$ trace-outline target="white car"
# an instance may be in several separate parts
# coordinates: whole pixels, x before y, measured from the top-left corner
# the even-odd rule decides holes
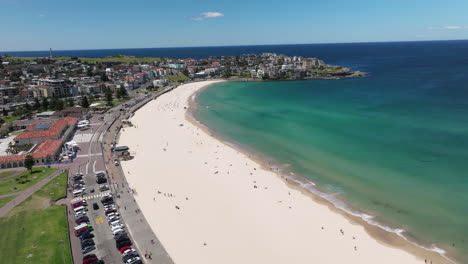
[[[114,217],[110,217],[108,220],[108,223],[114,222],[115,221],[120,220],[120,217],[116,216],[112,216]]]
[[[125,227],[123,226],[125,225],[119,224],[115,225],[111,225],[111,230],[112,232],[118,229],[122,229],[122,231]]]
[[[119,217],[120,215],[118,213],[114,212],[107,215],[108,218],[116,217]]]
[[[123,252],[122,255],[125,256],[129,255],[130,254],[136,253],[136,250],[132,248],[133,249],[128,249]]]
[[[116,225],[121,224],[120,220],[115,220],[115,221],[108,223],[112,226]]]
[[[122,229],[116,229],[112,231],[113,235],[114,235],[120,232],[124,232],[124,230]]]

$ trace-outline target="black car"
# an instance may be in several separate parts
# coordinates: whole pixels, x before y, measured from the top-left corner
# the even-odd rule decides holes
[[[102,260],[96,260],[96,261],[88,263],[89,264],[104,264],[104,261]]]
[[[84,232],[84,233],[80,235],[80,238],[86,239],[87,238],[92,238],[95,236],[92,234],[88,231],[89,232]]]
[[[118,240],[119,239],[123,237],[124,237],[128,238],[127,233],[124,231],[120,231],[122,232],[119,232],[114,235],[114,239]]]
[[[92,239],[86,239],[82,241],[81,244],[82,248],[84,248],[88,246],[94,246],[95,244],[94,240]]]
[[[93,203],[93,208],[94,210],[98,210],[99,208],[99,207],[98,203]]]
[[[105,205],[112,204],[113,202],[113,198],[108,196],[106,196],[102,198],[101,201],[103,205]]]
[[[82,240],[94,238],[94,235],[91,233],[88,232],[83,234],[80,236],[81,241]]]
[[[127,246],[132,246],[132,242],[128,240],[120,242],[118,242],[116,244],[117,249],[119,249],[119,251],[122,247]]]
[[[128,241],[126,240],[130,241],[130,240],[126,234],[124,235],[123,235],[115,239],[116,241],[117,242]]]
[[[99,184],[105,183],[107,182],[107,178],[104,176],[99,176],[96,178],[96,182]]]

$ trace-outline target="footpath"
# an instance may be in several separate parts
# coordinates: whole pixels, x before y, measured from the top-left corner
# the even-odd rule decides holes
[[[112,153],[110,150],[111,143],[116,140],[122,126],[121,120],[130,118],[130,113],[121,118],[117,118],[116,120],[107,131],[102,142],[104,158],[108,174],[112,183],[110,186],[115,194],[116,202],[119,207],[122,218],[128,226],[128,230],[134,242],[139,250],[141,256],[145,263],[172,264],[174,263],[152,230],[141,211],[133,196],[132,190],[130,190],[121,166],[115,166],[112,157]],[[166,89],[132,107],[132,114],[146,103],[173,89]]]
[[[57,170],[50,175],[45,178],[38,183],[28,189],[21,192],[15,193],[13,194],[15,195],[19,195],[13,199],[0,209],[0,217],[2,217],[9,213],[15,206],[23,202],[35,192],[44,186],[52,180],[61,173],[63,172],[59,170]]]

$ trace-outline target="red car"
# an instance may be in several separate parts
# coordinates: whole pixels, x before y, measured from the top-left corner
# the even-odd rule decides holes
[[[132,248],[131,246],[125,246],[120,249],[120,253],[122,253],[127,250],[129,249],[133,249]]]
[[[96,257],[91,257],[93,258],[88,258],[84,260],[83,259],[83,264],[93,263],[94,262],[98,260],[98,258]]]

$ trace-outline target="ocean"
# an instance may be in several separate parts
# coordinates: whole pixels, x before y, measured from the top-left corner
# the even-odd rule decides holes
[[[333,80],[320,80],[269,82],[230,82],[218,84],[207,89],[198,96],[200,106],[194,116],[212,130],[232,142],[274,160],[278,165],[316,184],[308,186],[348,212],[362,216],[367,221],[397,233],[425,247],[443,249],[451,257],[464,263],[468,262],[468,41],[436,41],[432,42],[407,42],[339,44],[283,45],[223,47],[173,48],[99,50],[54,51],[54,56],[100,57],[119,54],[141,57],[145,56],[200,59],[212,56],[238,55],[251,53],[274,52],[293,56],[316,57],[326,62],[370,73],[368,77]],[[33,57],[48,56],[48,51],[8,52],[11,56],[26,56]]]
[[[269,82],[230,82],[218,84],[207,89],[198,96],[199,106],[194,116],[212,130],[234,143],[273,159],[280,166],[316,184],[312,191],[320,191],[323,196],[348,212],[362,216],[365,220],[397,233],[421,245],[435,250],[442,249],[451,257],[464,262],[468,262],[468,41],[448,42],[349,44],[286,48],[280,53],[317,57],[329,63],[342,65],[370,73],[370,77],[333,80],[320,80]]]

